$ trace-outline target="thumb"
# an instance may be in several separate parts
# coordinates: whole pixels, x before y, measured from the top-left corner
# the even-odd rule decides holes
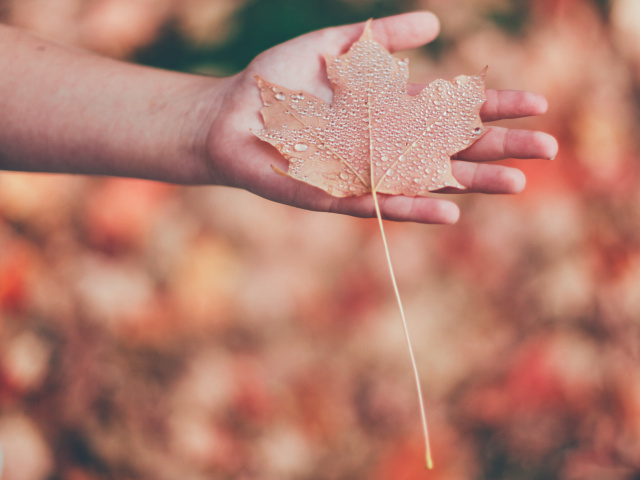
[[[415,48],[431,42],[438,35],[440,27],[438,18],[433,13],[425,11],[418,11],[373,20],[372,27],[374,37],[391,52]],[[332,55],[344,54],[343,50],[359,39],[366,23],[362,22],[357,24],[353,24],[321,30],[316,33],[328,36],[332,39],[329,43],[337,50],[326,52]]]

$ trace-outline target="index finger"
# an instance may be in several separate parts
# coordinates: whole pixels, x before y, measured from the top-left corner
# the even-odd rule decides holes
[[[497,90],[487,89],[486,94],[487,100],[483,105],[480,112],[481,119],[488,122],[497,120],[523,117],[544,114],[548,108],[548,102],[544,96],[532,92],[515,90]]]

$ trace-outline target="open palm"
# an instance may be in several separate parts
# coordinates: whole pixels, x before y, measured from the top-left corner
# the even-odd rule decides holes
[[[332,99],[332,92],[327,78],[323,55],[341,55],[361,35],[364,24],[357,24],[321,30],[307,34],[272,48],[259,55],[244,71],[227,80],[209,136],[208,147],[211,171],[215,183],[243,188],[271,200],[310,210],[327,211],[365,217],[376,216],[371,195],[336,199],[320,189],[273,173],[272,165],[286,171],[288,162],[273,148],[250,133],[263,127],[259,112],[262,104],[254,78],[258,74],[271,82],[306,91],[328,102]],[[558,146],[554,138],[541,132],[491,127],[485,135],[468,149],[460,153],[453,162],[453,175],[472,192],[516,194],[524,188],[526,178],[518,169],[485,163],[505,158],[554,158]],[[414,48],[433,40],[439,31],[437,18],[427,12],[416,12],[375,20],[372,26],[376,39],[392,51]],[[433,223],[454,223],[459,215],[458,206],[442,197],[413,197],[380,195],[382,215],[387,219]],[[528,92],[487,90],[487,100],[480,113],[484,122],[540,114],[546,112],[547,102],[542,96]],[[409,85],[409,93],[417,93],[423,85]]]

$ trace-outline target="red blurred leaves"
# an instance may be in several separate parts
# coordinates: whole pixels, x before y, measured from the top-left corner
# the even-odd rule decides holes
[[[107,179],[97,184],[86,204],[86,228],[89,241],[98,248],[108,252],[115,252],[129,248],[140,249],[146,244],[161,211],[165,208],[164,200],[169,198],[174,187],[165,184],[140,180],[120,179]]]
[[[38,253],[30,244],[17,239],[1,242],[0,255],[0,323],[2,312],[15,313],[20,311],[28,305],[32,278],[36,274],[39,261]]]
[[[584,415],[594,399],[594,395],[600,385],[590,379],[586,383],[575,377],[576,371],[564,371],[560,363],[567,355],[567,361],[571,362],[571,351],[562,352],[570,347],[571,343],[563,343],[561,336],[558,340],[553,337],[528,341],[505,362],[505,372],[496,379],[481,387],[466,399],[466,407],[476,420],[490,424],[511,422],[515,417],[528,414],[543,415],[550,410],[569,412],[573,415]]]

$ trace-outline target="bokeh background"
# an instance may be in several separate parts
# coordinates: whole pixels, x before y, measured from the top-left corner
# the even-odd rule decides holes
[[[432,9],[442,18],[442,35],[431,45],[411,52],[412,80],[422,82],[474,73],[489,64],[488,87],[532,90],[547,95],[551,108],[545,117],[511,122],[514,127],[542,129],[558,137],[561,152],[555,161],[519,161],[528,176],[528,190],[516,197],[458,196],[463,218],[455,227],[388,224],[388,236],[423,380],[436,465],[431,473],[424,469],[419,413],[407,351],[375,221],[298,211],[235,190],[209,187],[187,188],[137,180],[0,173],[0,438],[5,464],[3,480],[254,479],[346,480],[485,479],[640,480],[640,133],[640,3],[636,0],[55,0],[0,0],[0,19],[51,38],[128,61],[211,75],[239,72],[260,50],[316,28],[418,9]]]

